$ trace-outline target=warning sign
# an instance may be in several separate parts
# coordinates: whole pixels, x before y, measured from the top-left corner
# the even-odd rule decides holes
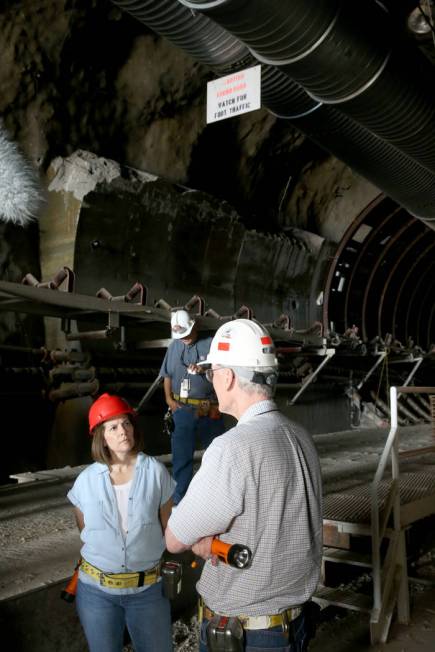
[[[255,110],[261,108],[261,64],[212,81],[207,83],[207,123],[211,123]]]

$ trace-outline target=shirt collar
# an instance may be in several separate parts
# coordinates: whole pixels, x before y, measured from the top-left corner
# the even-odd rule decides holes
[[[137,468],[144,465],[148,457],[148,456],[141,452],[139,452],[137,456],[136,465]],[[101,474],[102,473],[108,473],[109,471],[109,467],[105,464],[98,462],[96,462],[96,472]]]
[[[253,404],[243,413],[238,422],[239,424],[249,420],[251,417],[259,415],[265,413],[278,410],[276,403],[272,400],[263,400]]]

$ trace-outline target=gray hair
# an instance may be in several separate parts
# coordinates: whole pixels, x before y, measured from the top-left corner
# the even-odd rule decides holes
[[[276,381],[278,375],[278,371],[276,367],[231,367],[236,376],[239,387],[248,394],[261,394],[265,400],[272,399],[275,393]],[[256,372],[260,373],[266,377],[266,382],[259,383],[252,380]]]

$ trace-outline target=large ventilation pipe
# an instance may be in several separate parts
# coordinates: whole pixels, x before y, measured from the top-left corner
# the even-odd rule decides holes
[[[277,116],[289,119],[295,126],[324,148],[343,161],[428,225],[435,229],[435,177],[425,168],[332,107],[326,106],[310,97],[302,87],[277,68],[263,64],[262,69],[262,105]],[[157,9],[154,0],[112,0],[115,4],[123,8],[136,18],[190,54],[197,60],[208,65],[219,75],[223,71],[257,63],[244,46],[227,32],[201,14],[193,15],[189,9],[180,5],[177,0],[160,0]]]
[[[245,46],[214,22],[185,8],[175,0],[113,0],[114,3],[159,34],[190,55],[197,61],[210,67],[217,73],[223,75],[233,69],[238,69],[244,59],[251,61],[252,57]]]
[[[301,85],[317,101],[337,106],[344,113],[433,172],[435,172],[435,85],[433,81],[433,70],[418,50],[403,43],[392,44],[390,16],[381,4],[372,0],[295,0],[287,2],[279,0],[179,0],[183,5],[206,14],[246,44],[259,61],[277,66]]]
[[[292,97],[295,103],[286,102],[280,117],[287,118],[299,129],[319,145],[327,150],[382,190],[387,195],[404,207],[413,215],[424,222],[430,228],[435,230],[435,177],[431,172],[402,152],[330,106],[318,104],[295,82],[291,82]],[[272,67],[266,67],[263,76],[267,83],[269,72],[276,83],[283,82],[282,86],[287,85],[279,77],[279,71]],[[285,100],[290,97],[290,88],[286,91]],[[265,107],[277,113],[265,102]],[[291,115],[292,108],[296,113]]]
[[[294,119],[292,123],[318,144],[329,151],[379,188],[388,196],[405,208],[415,217],[421,220],[430,228],[435,230],[435,176],[428,170],[354,121],[331,107],[323,105],[313,115]]]

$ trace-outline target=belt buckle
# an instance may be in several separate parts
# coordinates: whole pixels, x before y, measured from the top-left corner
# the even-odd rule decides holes
[[[100,570],[99,576],[99,580],[100,586],[104,586],[104,578],[105,580],[104,573],[101,571]]]
[[[274,626],[272,621],[271,616],[267,615],[253,616],[246,616],[242,615],[237,617],[241,623],[243,628],[249,630],[269,629],[270,627]]]
[[[247,620],[248,627],[251,622],[252,628],[259,629],[268,629],[272,626],[271,624],[271,620],[270,616],[266,615],[264,616],[260,616],[249,618]]]

